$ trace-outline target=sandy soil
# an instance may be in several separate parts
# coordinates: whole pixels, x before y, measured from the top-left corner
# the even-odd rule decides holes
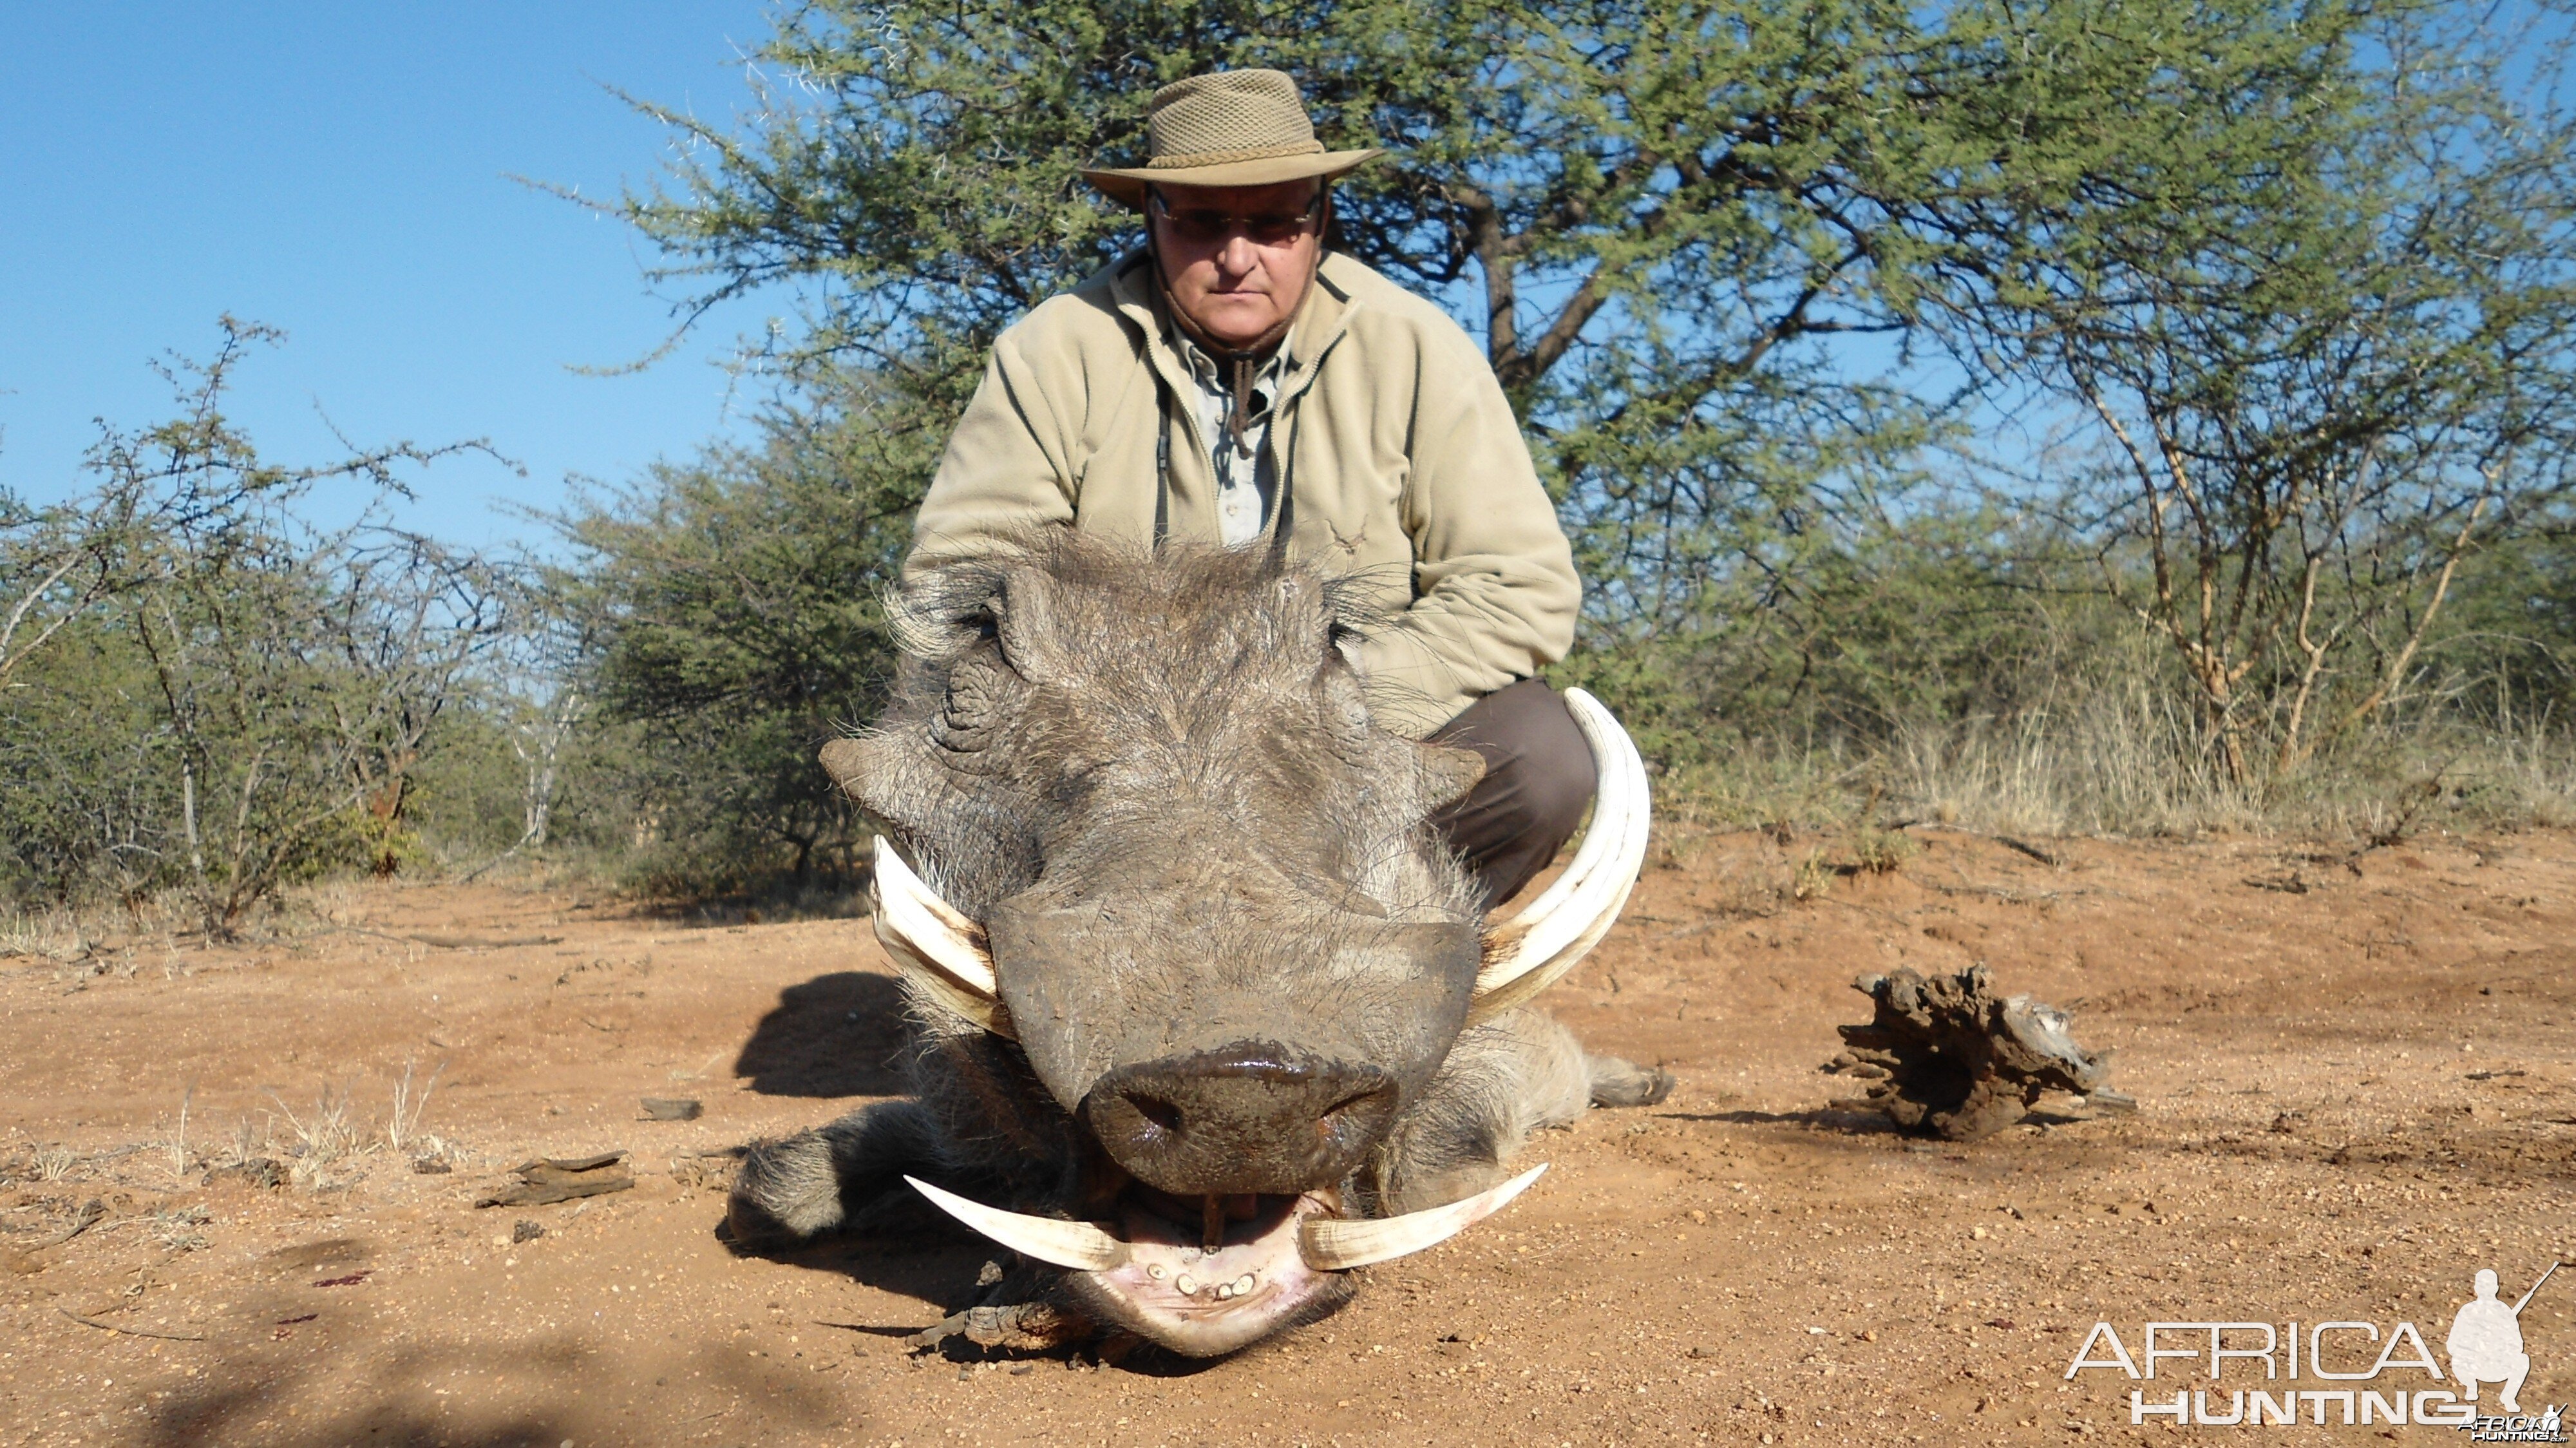
[[[2496,1268],[2511,1299],[2554,1258],[2576,1259],[2570,1204],[2576,1141],[2575,837],[2424,838],[2343,863],[2276,842],[2054,843],[2055,867],[1986,839],[1938,832],[1893,876],[1835,875],[1821,899],[1792,899],[1798,863],[1827,842],[1726,835],[1667,849],[1609,942],[1547,1002],[1597,1047],[1671,1065],[1682,1084],[1660,1108],[1599,1113],[1531,1149],[1555,1169],[1509,1212],[1436,1251],[1373,1270],[1352,1310],[1227,1361],[968,1363],[911,1353],[901,1340],[970,1296],[988,1253],[969,1243],[838,1242],[783,1261],[731,1256],[715,1234],[727,1146],[820,1121],[892,1085],[893,992],[863,923],[694,925],[603,902],[493,888],[381,887],[348,898],[340,929],[237,950],[135,945],[87,962],[0,960],[0,1444],[1681,1443],[2465,1440],[2446,1427],[2324,1426],[2130,1427],[2129,1391],[2168,1401],[2195,1365],[2167,1359],[2155,1383],[2067,1368],[2096,1320],[2139,1355],[2145,1321],[2415,1323],[2437,1351],[2477,1268]],[[1912,1141],[1824,1104],[1852,1087],[1817,1070],[1867,1005],[1847,984],[1863,970],[1955,970],[1982,959],[2005,985],[2071,1006],[2087,1045],[2115,1048],[2134,1117],[2055,1112],[1969,1147]],[[522,1159],[627,1150],[634,1189],[556,1206],[476,1209]],[[2576,1398],[2576,1270],[2525,1309],[2526,1409]],[[206,1168],[332,1136],[323,1094],[345,1092],[353,1151],[307,1155],[277,1189]],[[391,1088],[407,1061],[445,1070],[401,1151],[386,1142]],[[2406,1367],[2369,1384],[2275,1383],[2232,1361],[2223,1388],[2453,1387]],[[639,1120],[641,1096],[702,1098],[699,1120]],[[2339,1328],[2331,1366],[2358,1371],[2376,1349]],[[419,1149],[447,1151],[456,1171],[415,1172]]]

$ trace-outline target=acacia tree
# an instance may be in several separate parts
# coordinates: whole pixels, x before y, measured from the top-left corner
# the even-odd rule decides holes
[[[774,408],[757,448],[716,447],[690,462],[659,466],[634,488],[588,496],[556,521],[569,555],[545,571],[552,606],[584,657],[576,681],[607,721],[644,725],[622,769],[661,874],[685,889],[740,885],[780,864],[801,883],[820,865],[847,875],[858,835],[840,794],[812,761],[816,746],[874,710],[894,665],[881,605],[902,556],[910,510],[941,431],[857,377],[817,382],[805,405]]]
[[[1335,243],[1449,305],[1483,340],[1586,553],[1596,624],[1672,628],[1736,559],[1785,567],[1869,491],[1906,479],[1911,458],[1951,412],[1907,348],[1935,303],[1978,295],[2042,226],[2090,221],[2068,197],[2123,188],[2141,168],[2138,94],[2217,118],[2229,153],[2252,165],[2261,151],[2241,98],[2284,91],[2281,59],[2356,31],[2371,7],[2358,0],[2287,13],[2272,3],[1901,4],[1848,0],[1801,6],[1663,0],[1474,4],[1442,0],[1045,0],[1014,4],[821,1],[791,9],[754,55],[762,105],[733,127],[647,106],[681,135],[683,159],[668,185],[614,203],[665,255],[656,278],[682,287],[683,318],[779,283],[802,292],[804,326],[774,329],[756,350],[789,371],[822,358],[868,367],[936,415],[952,414],[998,329],[1134,243],[1133,220],[1072,180],[1077,164],[1140,148],[1144,102],[1156,85],[1214,66],[1275,65],[1299,75],[1333,144],[1387,146],[1390,158],[1340,183]],[[1970,342],[1947,375],[1962,381],[1989,360]]]
[[[2075,531],[2093,542],[2100,586],[2173,647],[2231,776],[2249,786],[2277,779],[2423,684],[2426,652],[2463,557],[2487,538],[2509,535],[2565,497],[2576,400],[2576,142],[2552,98],[2561,53],[2443,10],[2397,8],[2351,36],[2280,27],[2272,87],[2236,99],[2239,121],[2177,106],[2154,76],[2132,89],[2145,146],[2128,186],[2113,194],[2078,188],[2051,202],[2029,244],[2001,256],[1953,314],[1997,365],[2076,405],[2112,460],[2075,491]],[[2361,66],[2350,52],[2367,39],[2382,59]]]
[[[301,871],[381,849],[400,818],[407,778],[472,662],[501,629],[479,561],[386,526],[378,506],[343,528],[315,528],[295,508],[311,489],[335,483],[365,487],[378,504],[403,493],[407,469],[480,443],[428,449],[400,443],[305,468],[271,464],[224,414],[225,397],[246,350],[279,334],[228,318],[212,360],[161,368],[180,396],[175,418],[137,432],[108,428],[87,459],[97,487],[38,519],[49,556],[79,558],[79,570],[44,569],[54,591],[37,593],[48,653],[28,653],[0,704],[0,755],[12,784],[0,831],[10,861],[49,893],[64,894],[101,858],[129,891],[176,885],[212,934],[233,934],[247,909]]]
[[[1476,4],[1447,0],[1031,0],[1027,3],[817,0],[789,9],[753,55],[759,105],[731,123],[650,107],[682,144],[669,180],[609,204],[654,243],[686,326],[723,301],[783,287],[804,309],[750,345],[785,380],[858,369],[909,424],[944,425],[1001,327],[1135,244],[1134,220],[1072,179],[1077,164],[1141,150],[1145,101],[1156,85],[1216,66],[1277,65],[1300,77],[1328,144],[1386,146],[1388,158],[1337,183],[1334,243],[1446,305],[1482,342],[1519,410],[1588,580],[1585,646],[1597,680],[1629,680],[1632,705],[1713,697],[1685,672],[1787,639],[1850,637],[1887,590],[1867,558],[1895,559],[1925,513],[1911,492],[1928,449],[2007,405],[2076,408],[2120,469],[2088,478],[2064,515],[2099,557],[2095,583],[2163,633],[2240,781],[2287,768],[2413,688],[2459,550],[2547,504],[2557,422],[2563,125],[2502,102],[2503,60],[2538,63],[2476,13],[2421,0],[2073,0],[2051,5],[1649,0]],[[899,533],[935,452],[920,451],[872,517]],[[1788,690],[1813,688],[1801,642]],[[1804,612],[1777,629],[1741,620]]]
[[[66,507],[38,509],[0,490],[0,691],[9,690],[15,670],[115,590],[110,534]]]

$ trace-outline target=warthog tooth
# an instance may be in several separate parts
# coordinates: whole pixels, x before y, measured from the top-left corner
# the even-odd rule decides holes
[[[1440,1243],[1502,1208],[1547,1170],[1545,1163],[1493,1188],[1455,1203],[1386,1219],[1368,1220],[1312,1218],[1300,1230],[1299,1251],[1309,1268],[1326,1271],[1344,1270],[1402,1257]]]
[[[1174,1285],[1179,1292],[1184,1295],[1195,1295],[1198,1290],[1198,1285],[1191,1276],[1184,1274],[1177,1278]]]
[[[1598,782],[1594,815],[1574,858],[1562,875],[1524,910],[1489,933],[1471,1007],[1471,1021],[1484,1019],[1528,1000],[1574,967],[1615,923],[1642,868],[1651,821],[1651,787],[1633,742],[1606,708],[1581,689],[1567,689],[1564,698],[1594,757]]]
[[[998,985],[982,927],[950,905],[920,879],[881,835],[874,846],[874,930],[890,956],[908,977],[925,986],[938,1001],[968,1021],[1008,1039],[1014,1034],[998,995]]]
[[[1235,1294],[1232,1284],[1228,1283],[1220,1283],[1215,1289],[1215,1296],[1220,1301],[1230,1300]]]
[[[1234,1281],[1231,1285],[1233,1294],[1238,1297],[1247,1294],[1255,1287],[1256,1279],[1253,1274],[1246,1273]]]
[[[904,1179],[932,1203],[979,1234],[1036,1260],[1079,1271],[1104,1271],[1120,1265],[1128,1259],[1128,1246],[1093,1224],[1014,1213],[987,1206],[907,1175]]]
[[[1165,1279],[1169,1274],[1168,1269],[1161,1264],[1157,1263],[1149,1265],[1148,1270],[1149,1277],[1158,1281]]]

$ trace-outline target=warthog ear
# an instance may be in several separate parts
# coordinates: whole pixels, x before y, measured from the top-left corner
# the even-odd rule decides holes
[[[1416,746],[1420,764],[1425,801],[1429,808],[1435,810],[1455,802],[1481,781],[1487,771],[1482,757],[1468,749],[1425,743]]]
[[[1003,575],[985,607],[991,618],[1004,662],[1021,677],[1039,683],[1059,683],[1072,672],[1053,630],[1057,610],[1052,579],[1035,567],[1017,565]]]

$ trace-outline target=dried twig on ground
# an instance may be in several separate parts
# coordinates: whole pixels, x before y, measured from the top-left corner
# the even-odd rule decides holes
[[[93,1328],[119,1334],[173,1341],[205,1341],[205,1335],[198,1333],[182,1333],[123,1325],[78,1314],[59,1307],[57,1312],[75,1322]]]
[[[1904,820],[1888,825],[1890,830],[1920,829],[1938,829],[1987,839],[2052,868],[2062,868],[2066,862],[2061,854],[2024,839],[1949,821]]]
[[[421,945],[439,949],[490,949],[540,946],[560,944],[563,938],[559,935],[540,935],[505,937],[481,937],[440,934],[396,934],[355,926],[336,924],[327,928],[329,932],[356,934],[396,943]]]
[[[513,1169],[518,1181],[478,1200],[477,1207],[540,1205],[625,1190],[634,1186],[633,1175],[617,1166],[625,1154],[621,1151],[568,1160],[547,1159],[533,1160]]]
[[[2037,845],[2014,837],[1998,834],[1991,837],[1997,842],[2042,864],[2054,868],[2063,865],[2063,857]]]
[[[82,1203],[75,1213],[73,1221],[66,1227],[43,1240],[18,1248],[20,1252],[28,1254],[65,1243],[78,1236],[106,1216],[105,1203],[95,1197]]]

